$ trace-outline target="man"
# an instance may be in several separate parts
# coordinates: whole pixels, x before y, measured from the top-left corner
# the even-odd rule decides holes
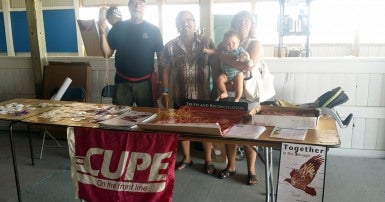
[[[172,107],[176,109],[184,105],[186,99],[191,99],[210,100],[210,88],[211,66],[210,62],[212,56],[205,54],[204,49],[215,49],[215,45],[211,39],[203,35],[196,33],[196,22],[192,13],[188,11],[180,11],[176,18],[176,27],[180,35],[168,42],[163,50],[159,63],[163,70],[163,87],[162,102],[165,107]],[[204,158],[205,163],[202,171],[206,174],[212,175],[216,173],[216,169],[212,163],[211,154],[212,143],[208,142],[203,142]],[[183,154],[183,158],[180,162],[176,164],[176,170],[180,170],[193,164],[190,153],[190,141],[182,141],[181,144]]]
[[[115,96],[113,99],[113,104],[132,106],[134,103],[138,106],[150,107],[154,106],[153,101],[151,83],[151,75],[154,70],[154,53],[156,53],[158,58],[163,47],[163,43],[161,34],[159,28],[151,24],[143,19],[144,12],[146,5],[146,0],[129,0],[128,6],[131,17],[130,19],[114,25],[107,35],[105,29],[107,25],[105,20],[101,21],[99,25],[100,39],[100,44],[104,58],[110,58],[115,51],[115,65],[116,69],[115,80]]]

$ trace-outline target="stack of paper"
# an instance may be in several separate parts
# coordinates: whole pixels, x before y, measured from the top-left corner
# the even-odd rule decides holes
[[[100,127],[105,128],[119,129],[126,130],[130,130],[136,127],[137,127],[136,124],[145,122],[149,122],[155,119],[157,114],[145,112],[132,111],[130,110],[116,117],[100,122],[99,123]]]
[[[226,137],[231,137],[249,139],[255,139],[259,137],[266,129],[264,126],[254,125],[249,125],[237,124],[233,126],[229,129],[229,131],[223,136]]]

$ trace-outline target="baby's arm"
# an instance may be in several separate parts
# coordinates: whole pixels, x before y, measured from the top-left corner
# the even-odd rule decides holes
[[[241,53],[237,56],[237,60],[242,62],[246,62],[246,61],[250,60],[250,56],[247,52],[243,52]]]
[[[215,49],[204,48],[203,51],[203,53],[208,54],[214,54],[215,53]]]

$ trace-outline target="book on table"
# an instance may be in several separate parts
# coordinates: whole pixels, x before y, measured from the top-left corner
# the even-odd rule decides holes
[[[139,123],[138,127],[142,129],[151,130],[165,131],[203,135],[223,136],[228,131],[230,127],[242,120],[247,113],[247,103],[231,103],[229,104],[220,102],[196,100],[195,103],[191,100],[185,105],[176,110],[171,110],[159,111],[157,114],[157,118],[154,122],[148,123]],[[245,107],[241,105],[246,104]]]

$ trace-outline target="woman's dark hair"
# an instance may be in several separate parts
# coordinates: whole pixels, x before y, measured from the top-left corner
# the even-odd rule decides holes
[[[251,24],[251,28],[249,33],[249,37],[251,38],[255,38],[256,37],[255,24],[255,16],[249,12],[244,10],[245,11],[241,11],[234,15],[231,22],[231,29],[236,30],[237,30],[236,28],[238,24],[242,19],[242,18],[246,18],[250,20]]]

